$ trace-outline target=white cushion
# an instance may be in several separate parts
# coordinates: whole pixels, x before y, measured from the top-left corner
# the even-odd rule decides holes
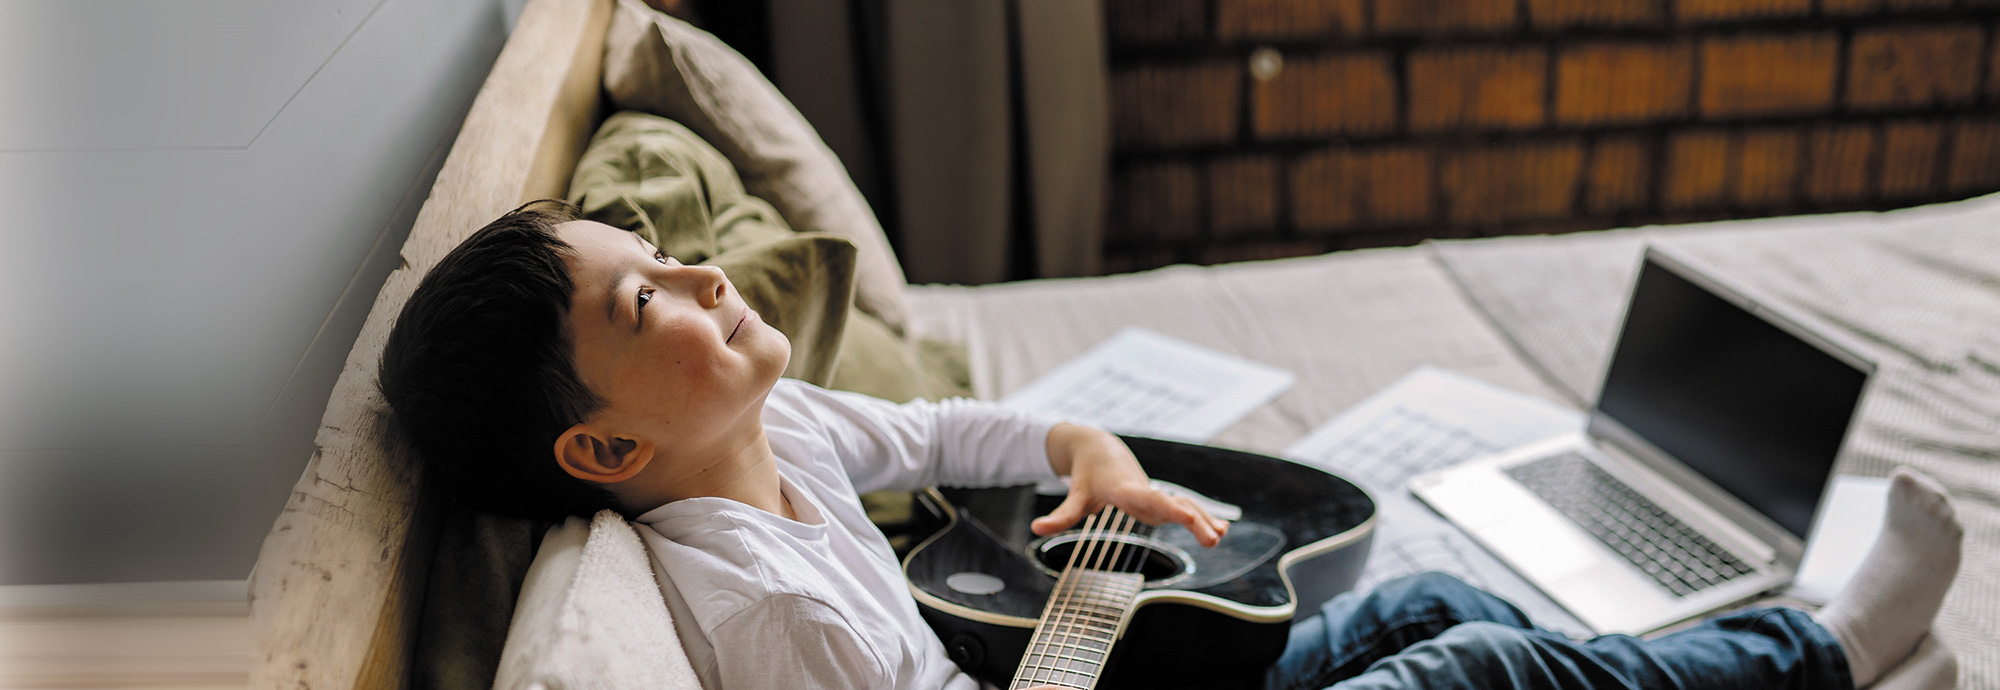
[[[654,577],[648,551],[630,525],[614,511],[605,510],[588,523],[575,516],[549,530],[527,574],[512,619],[493,687],[500,690],[701,689]]]
[[[827,232],[852,242],[858,249],[855,294],[856,307],[883,320],[900,336],[907,321],[902,292],[906,278],[877,219],[835,155],[790,102],[750,62],[711,35],[633,0],[619,0],[607,32],[603,82],[614,109],[647,111],[680,122],[723,153],[737,169],[748,192],[772,204],[796,232]]]

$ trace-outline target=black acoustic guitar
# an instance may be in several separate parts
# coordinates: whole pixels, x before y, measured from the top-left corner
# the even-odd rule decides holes
[[[1216,505],[1210,511],[1233,520],[1228,533],[1215,548],[1203,548],[1180,526],[1146,527],[1111,509],[1068,531],[1047,537],[1033,535],[1028,523],[1058,506],[1063,496],[1026,486],[992,489],[930,489],[918,495],[921,542],[906,556],[902,566],[922,615],[944,641],[955,662],[972,675],[1007,689],[1050,685],[1072,688],[1257,687],[1264,669],[1282,653],[1294,618],[1312,615],[1325,600],[1352,587],[1366,561],[1375,523],[1375,502],[1355,484],[1309,466],[1257,454],[1137,437],[1124,437],[1150,478],[1195,492]]]

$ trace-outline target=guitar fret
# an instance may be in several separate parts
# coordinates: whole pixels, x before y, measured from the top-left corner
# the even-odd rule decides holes
[[[1070,639],[1051,639],[1041,644],[1033,653],[1045,655],[1051,655],[1058,654],[1058,648],[1089,649],[1096,652],[1107,652],[1111,645],[1111,641],[1104,638],[1086,638],[1075,636],[1062,636],[1058,635],[1051,638],[1066,637]]]
[[[1011,687],[1016,688],[1027,688],[1048,685],[1076,688],[1080,690],[1091,687],[1085,683],[1095,679],[1095,676],[1086,676],[1056,669],[1043,667],[1037,667],[1023,671]],[[1078,679],[1073,681],[1072,677]]]
[[[1057,615],[1059,620],[1098,621],[1115,622],[1123,617],[1123,609],[1093,608],[1086,609],[1080,608],[1074,608],[1067,612]]]
[[[1114,618],[1122,616],[1123,607],[1116,607],[1073,605],[1064,607],[1066,610],[1057,615],[1091,615]]]
[[[1041,661],[1024,666],[1027,670],[1040,672],[1032,675],[1043,676],[1038,680],[1046,680],[1051,674],[1072,674],[1082,676],[1095,677],[1096,664],[1073,659],[1061,658],[1055,658],[1055,665]]]
[[[1073,619],[1062,621],[1051,621],[1046,629],[1052,634],[1083,635],[1095,637],[1114,638],[1116,633],[1115,621],[1085,621]]]
[[[1096,627],[1059,624],[1048,628],[1048,633],[1052,635],[1060,635],[1079,638],[1086,638],[1107,643],[1115,638],[1115,633],[1108,625]]]
[[[1072,620],[1086,620],[1115,622],[1123,617],[1123,608],[1114,609],[1106,607],[1093,607],[1091,608],[1073,608],[1068,612],[1058,615],[1062,618]]]
[[[1084,660],[1094,662],[1101,662],[1108,653],[1108,648],[1092,648],[1076,645],[1052,645],[1051,647],[1035,653],[1031,656],[1039,657],[1043,659],[1060,659],[1083,658],[1087,656]],[[1055,650],[1065,647],[1073,651],[1065,652]]]
[[[1089,688],[1089,683],[1097,679],[1097,674],[1047,666],[1038,665],[1026,669],[1017,682],[1026,681],[1028,685],[1018,685],[1018,687],[1029,687],[1041,685],[1061,685],[1078,688]]]
[[[1104,646],[1088,646],[1076,644],[1058,643],[1045,643],[1039,648],[1030,652],[1026,655],[1050,659],[1059,658],[1076,654],[1088,654],[1098,656],[1100,662],[1102,656],[1107,655],[1109,650],[1109,644],[1099,643]],[[1058,651],[1064,647],[1075,651],[1067,653]]]
[[[1090,647],[1091,651],[1102,652],[1108,650],[1111,643],[1110,638],[1085,637],[1080,635],[1060,633],[1055,633],[1048,645],[1054,647],[1065,647],[1073,649],[1084,649],[1082,643],[1090,643],[1098,646]]]
[[[1034,655],[1046,661],[1051,660],[1062,662],[1076,661],[1081,663],[1094,664],[1103,662],[1108,655],[1108,650],[1089,649],[1082,647],[1069,647],[1070,651],[1047,651]]]
[[[1059,627],[1049,629],[1048,634],[1065,636],[1080,639],[1086,639],[1104,644],[1110,644],[1116,637],[1108,630],[1101,630],[1086,628],[1080,628],[1064,629]]]
[[[1063,645],[1069,647],[1073,652],[1060,657],[1061,663],[1076,664],[1086,664],[1093,665],[1102,661],[1105,655],[1104,651],[1093,649],[1086,649],[1082,647],[1073,645]],[[1087,668],[1092,666],[1083,666]]]
[[[1107,647],[1114,642],[1115,638],[1108,634],[1093,634],[1088,631],[1068,631],[1057,629],[1044,630],[1044,636],[1048,638],[1043,644],[1054,646],[1066,645],[1071,639],[1080,642],[1086,642]]]
[[[1078,646],[1070,646],[1071,652],[1063,652],[1048,650],[1036,652],[1026,656],[1043,660],[1057,660],[1080,659],[1087,661],[1103,661],[1108,654],[1108,649],[1096,649]],[[1056,645],[1053,647],[1063,647],[1067,645]],[[1083,658],[1085,656],[1092,657],[1087,659]]]

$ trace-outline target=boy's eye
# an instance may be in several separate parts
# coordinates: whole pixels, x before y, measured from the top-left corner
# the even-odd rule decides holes
[[[639,290],[636,298],[637,302],[637,309],[642,311],[651,298],[654,289],[641,287]]]
[[[669,257],[665,254],[663,250],[659,250],[654,254],[654,258],[659,262],[666,265],[669,261]]]

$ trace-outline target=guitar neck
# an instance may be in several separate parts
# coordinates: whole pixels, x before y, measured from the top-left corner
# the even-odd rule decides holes
[[[1047,686],[1091,690],[1096,686],[1113,644],[1118,637],[1144,582],[1143,575],[1072,567],[1065,570],[1052,593],[1047,607],[1010,686],[1010,690]]]

